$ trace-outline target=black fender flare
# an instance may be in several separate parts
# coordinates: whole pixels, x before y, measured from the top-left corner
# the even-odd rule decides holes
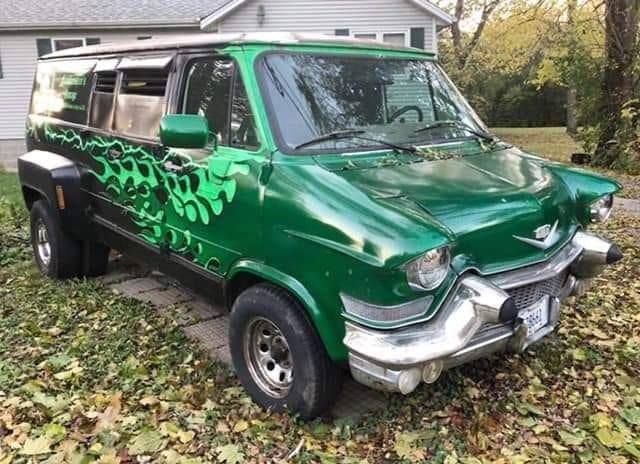
[[[26,207],[30,208],[34,201],[41,198],[47,201],[59,220],[64,231],[77,238],[84,238],[89,231],[90,225],[88,217],[89,207],[89,201],[87,193],[82,190],[82,175],[76,164],[71,160],[58,154],[41,150],[31,150],[18,158],[18,172]]]

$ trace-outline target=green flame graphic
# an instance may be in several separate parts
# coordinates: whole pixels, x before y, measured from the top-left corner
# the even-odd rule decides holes
[[[210,156],[201,162],[194,162],[189,156],[171,149],[160,158],[141,145],[135,145],[119,139],[97,136],[84,137],[73,129],[54,128],[44,124],[44,137],[48,142],[69,148],[90,155],[97,164],[96,170],[89,171],[103,187],[110,199],[123,206],[139,229],[138,235],[151,244],[169,249],[175,252],[192,257],[193,261],[207,268],[214,258],[212,249],[202,240],[194,237],[190,224],[211,225],[214,217],[222,214],[226,203],[231,203],[236,195],[237,183],[235,175],[248,175],[249,167],[245,162],[249,156],[230,159],[220,155]],[[178,159],[182,168],[182,173],[173,173],[162,168],[165,161]],[[110,155],[114,152],[119,152],[116,160]]]

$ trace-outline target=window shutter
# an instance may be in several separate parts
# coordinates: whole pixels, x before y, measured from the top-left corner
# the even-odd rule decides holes
[[[87,38],[85,39],[86,45],[95,45],[100,44],[100,38]]]
[[[47,54],[52,52],[52,48],[51,39],[49,38],[37,38],[36,41],[38,56],[39,57],[40,57]]]
[[[423,49],[425,48],[425,28],[410,28],[410,45],[413,47]]]
[[[0,57],[0,79],[3,78],[3,73],[2,66],[1,55]]]
[[[349,29],[335,29],[335,35],[338,36],[349,36],[350,34],[350,33]]]

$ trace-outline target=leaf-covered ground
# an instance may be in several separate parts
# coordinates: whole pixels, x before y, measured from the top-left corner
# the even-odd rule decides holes
[[[623,215],[613,218],[601,232],[620,243],[625,253],[624,263],[608,271],[582,300],[565,305],[559,332],[522,356],[509,355],[479,362],[446,373],[434,386],[422,386],[411,396],[390,395],[388,408],[360,418],[303,423],[290,416],[266,413],[255,407],[226,367],[213,362],[183,335],[169,314],[161,315],[142,303],[118,296],[94,281],[50,282],[36,274],[27,245],[26,214],[19,204],[14,175],[0,174],[0,464],[31,462],[107,463],[288,462],[426,462],[467,463],[500,462],[640,462],[640,254],[637,245],[640,234],[640,218]]]

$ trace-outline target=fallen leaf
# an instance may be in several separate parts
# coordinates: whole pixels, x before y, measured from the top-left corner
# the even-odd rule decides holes
[[[613,448],[617,449],[622,447],[625,443],[625,436],[621,432],[615,431],[609,428],[601,428],[596,432],[596,436],[601,443],[605,446],[609,448]]]
[[[158,452],[165,447],[166,443],[161,434],[156,431],[145,431],[136,436],[130,443],[129,448],[129,454],[134,455],[146,454]]]
[[[237,445],[233,444],[228,444],[226,445],[217,447],[216,449],[218,461],[228,464],[238,464],[244,462],[245,458],[244,454]]]
[[[27,439],[19,453],[19,454],[31,456],[43,454],[47,454],[51,452],[50,448],[51,442],[48,438],[42,436],[35,439]]]

